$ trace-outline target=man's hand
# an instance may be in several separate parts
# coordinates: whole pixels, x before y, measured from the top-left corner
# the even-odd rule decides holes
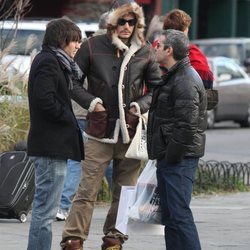
[[[105,111],[105,109],[103,105],[99,103],[97,103],[93,112],[98,112]]]
[[[129,110],[130,113],[132,114],[136,114],[137,112],[137,110],[135,106],[132,106]]]

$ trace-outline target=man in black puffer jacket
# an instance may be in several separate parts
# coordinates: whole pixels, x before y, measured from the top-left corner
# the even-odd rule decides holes
[[[149,114],[148,129],[148,153],[150,159],[157,159],[157,177],[163,213],[162,217],[165,228],[165,236],[166,246],[168,250],[197,250],[201,248],[197,231],[190,208],[190,204],[192,193],[192,188],[199,159],[204,155],[205,142],[206,116],[207,99],[205,90],[201,79],[198,74],[191,65],[188,57],[189,41],[183,32],[175,30],[165,30],[160,37],[156,49],[157,61],[168,69],[166,74],[162,77],[163,83],[154,90],[153,98]]]

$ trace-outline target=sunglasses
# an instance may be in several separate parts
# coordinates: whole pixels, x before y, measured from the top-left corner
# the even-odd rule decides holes
[[[122,19],[118,19],[117,24],[120,26],[124,26],[127,22],[129,26],[135,26],[137,22],[137,21],[136,17],[135,19],[128,19],[130,20]]]

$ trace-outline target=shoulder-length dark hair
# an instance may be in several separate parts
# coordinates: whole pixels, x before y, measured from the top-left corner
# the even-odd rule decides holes
[[[55,19],[49,22],[47,25],[43,41],[43,45],[52,46],[56,48],[60,48],[62,49],[70,43],[70,42],[75,41],[81,42],[82,40],[82,36],[80,28],[73,22],[71,20],[64,18],[58,18],[60,19]]]

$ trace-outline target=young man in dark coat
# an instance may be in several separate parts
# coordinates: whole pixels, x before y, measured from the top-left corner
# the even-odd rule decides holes
[[[51,225],[56,216],[63,187],[67,164],[67,159],[82,160],[84,156],[82,135],[76,119],[73,113],[69,91],[72,87],[72,80],[82,77],[82,71],[73,60],[76,52],[80,47],[82,37],[80,29],[72,22],[66,19],[56,19],[47,24],[41,52],[35,57],[31,67],[28,85],[28,92],[30,116],[30,128],[28,136],[28,154],[34,162],[35,172],[35,194],[32,206],[32,215],[29,235],[28,250],[40,249],[41,250],[51,250],[52,234]]]
[[[201,79],[197,72],[191,65],[188,57],[189,45],[189,41],[187,37],[183,32],[173,29],[164,31],[159,38],[156,50],[157,59],[159,63],[167,68],[167,72],[163,76],[163,81],[161,85],[155,88],[149,113],[148,126],[148,149],[149,159],[157,159],[157,177],[162,209],[162,221],[165,226],[165,235],[166,249],[171,250],[200,250],[201,248],[198,233],[193,218],[190,204],[194,179],[199,160],[204,154],[205,145],[206,111],[207,101],[205,89]]]
[[[88,90],[82,88],[82,81],[74,81],[73,99],[89,111],[87,118],[87,124],[85,135],[88,139],[85,145],[85,151],[84,172],[63,231],[62,248],[66,250],[75,249],[82,249],[82,244],[88,237],[94,206],[105,170],[109,162],[113,159],[113,167],[112,202],[103,229],[104,234],[102,250],[120,250],[127,237],[115,228],[121,185],[135,185],[140,171],[140,161],[124,157],[133,137],[138,123],[138,112],[144,113],[148,111],[152,96],[152,86],[157,84],[160,80],[160,71],[159,66],[155,59],[155,54],[150,45],[145,42],[143,34],[144,28],[144,17],[142,9],[138,4],[131,0],[120,0],[113,2],[111,11],[107,19],[107,34],[95,36],[83,43],[75,58],[88,80]],[[144,92],[146,83],[148,92]]]

